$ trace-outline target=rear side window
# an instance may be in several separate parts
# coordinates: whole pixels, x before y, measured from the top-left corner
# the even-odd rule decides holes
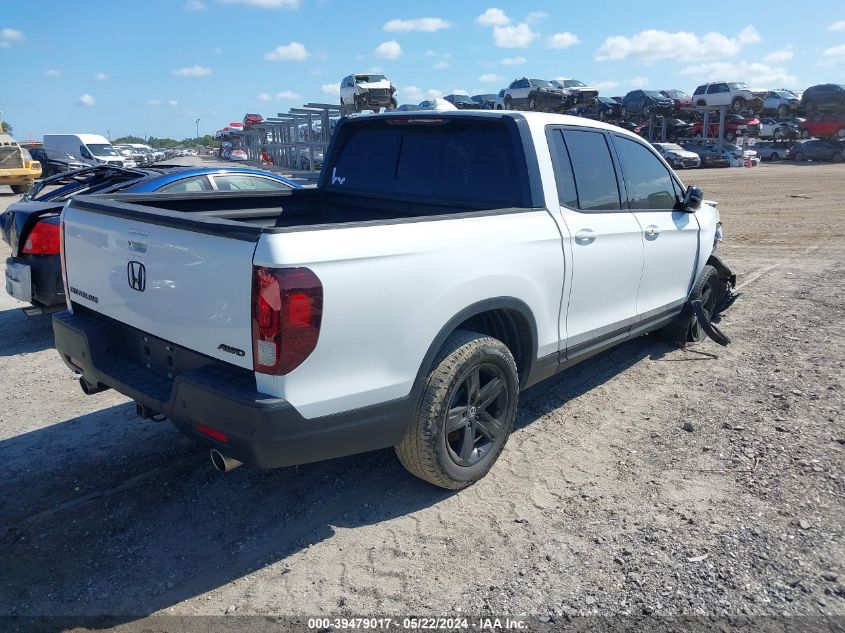
[[[460,121],[408,124],[389,124],[383,120],[361,125],[351,124],[336,153],[336,161],[328,168],[326,187],[334,190],[400,196],[429,201],[478,203],[485,206],[502,207],[523,206],[521,181],[523,174],[517,167],[525,161],[517,161],[514,139],[506,125],[500,121]]]
[[[179,193],[184,193],[210,191],[212,189],[208,181],[207,177],[203,175],[190,178],[185,178],[165,186],[158,190],[162,192]]]
[[[620,163],[627,192],[629,207],[634,210],[673,210],[677,203],[675,186],[668,171],[659,159],[640,143],[614,135],[613,140]]]
[[[598,132],[575,130],[565,130],[563,134],[574,174],[578,200],[578,208],[583,211],[612,211],[621,209],[619,192],[614,166],[604,133]]]
[[[572,209],[578,209],[578,196],[571,162],[561,129],[555,129],[548,132],[549,145],[555,172],[555,177],[560,205]]]

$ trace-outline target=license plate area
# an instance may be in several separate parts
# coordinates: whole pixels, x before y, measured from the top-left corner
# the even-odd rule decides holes
[[[127,328],[120,334],[125,337],[123,344],[128,360],[162,377],[172,380],[178,375],[209,364],[213,363],[212,359],[154,336],[146,334]]]
[[[11,296],[21,301],[32,302],[32,289],[31,270],[29,266],[15,261],[11,258],[6,260],[5,280],[6,292]]]

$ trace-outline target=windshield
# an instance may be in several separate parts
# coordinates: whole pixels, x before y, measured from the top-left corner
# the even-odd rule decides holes
[[[365,83],[385,81],[386,79],[384,75],[375,74],[371,75],[356,75],[355,78],[356,82],[361,83],[361,82]]]
[[[569,79],[562,82],[564,86],[569,88],[576,87],[586,87],[586,84],[578,80]]]
[[[538,87],[548,87],[552,86],[551,82],[546,80],[536,79],[530,79],[529,82],[531,86]]]
[[[116,150],[109,144],[88,144],[87,147],[91,153],[95,156],[119,156]]]
[[[663,143],[665,144],[661,144],[661,146],[664,150],[671,151],[683,151],[683,150],[678,144],[668,143]]]
[[[790,91],[784,91],[776,91],[775,94],[780,97],[789,99],[793,99],[796,98],[796,95]]]
[[[727,85],[731,88],[729,89],[735,90],[748,89],[748,85],[746,83],[742,82],[731,82]]]
[[[689,96],[685,93],[679,90],[667,90],[662,93],[671,98],[685,98]]]
[[[734,144],[725,143],[723,147],[728,151],[733,153],[742,151],[742,149],[738,146]]]
[[[456,94],[457,95],[452,95],[452,97],[454,101],[467,102],[472,102],[468,95],[464,95]]]
[[[663,96],[660,92],[654,91],[643,91],[646,96],[657,99],[664,98],[664,94]]]

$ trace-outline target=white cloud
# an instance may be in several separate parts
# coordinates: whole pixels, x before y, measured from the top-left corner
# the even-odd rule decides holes
[[[522,56],[514,56],[516,57],[505,58],[501,60],[501,63],[508,66],[521,65],[526,62],[526,58]]]
[[[297,100],[302,99],[302,96],[293,91],[287,90],[285,91],[277,92],[275,97],[279,100]]]
[[[738,38],[739,42],[743,44],[752,44],[759,43],[762,39],[759,33],[754,26],[748,25],[739,33]]]
[[[756,62],[740,61],[736,62],[709,62],[692,65],[682,69],[679,74],[683,76],[689,76],[701,81],[746,81],[753,87],[776,84],[781,85],[788,85],[796,81],[796,77],[788,73],[785,69]],[[845,46],[843,46],[843,54],[845,54]]]
[[[263,102],[269,102],[272,100],[272,96],[268,93],[264,92],[257,94],[257,100]]]
[[[581,41],[577,36],[569,32],[563,32],[552,35],[549,39],[549,48],[558,48],[563,49],[580,43]]]
[[[152,106],[157,106],[161,104],[160,100],[156,99],[149,99],[147,103]]]
[[[0,48],[8,48],[13,44],[23,42],[25,38],[22,32],[11,28],[0,29]]]
[[[511,20],[502,9],[494,8],[488,8],[485,12],[478,16],[475,21],[484,26],[505,26],[510,24]]]
[[[506,48],[527,48],[539,35],[531,29],[527,23],[522,23],[515,26],[500,26],[494,27],[493,34],[494,43],[497,47]]]
[[[763,57],[763,62],[767,64],[786,62],[794,58],[794,53],[792,45],[785,46],[785,48],[773,51]]]
[[[211,75],[212,73],[211,69],[203,66],[195,65],[194,66],[171,70],[171,74],[175,76],[198,77]]]
[[[57,69],[46,69],[43,74],[46,76],[51,77],[55,77],[60,75],[62,73]]]
[[[340,92],[340,82],[336,83],[329,83],[321,85],[321,90],[323,94],[331,96],[339,96]]]
[[[423,93],[417,86],[413,85],[409,85],[401,89],[399,93],[403,98],[405,100],[412,102],[418,102],[423,100]]]
[[[590,82],[589,86],[590,85],[601,91],[611,90],[621,86],[620,82],[609,80],[604,80],[602,81],[596,81]]]
[[[596,61],[633,59],[646,63],[650,63],[663,59],[672,59],[684,61],[730,57],[739,53],[743,45],[759,41],[759,35],[753,27],[745,27],[738,37],[733,38],[717,32],[709,32],[702,36],[689,32],[682,31],[670,33],[666,31],[651,29],[642,31],[632,36],[612,36],[607,38],[597,52]]]
[[[394,40],[380,43],[373,52],[378,56],[385,59],[398,59],[402,54],[402,49],[399,43]]]
[[[295,42],[285,45],[281,45],[277,47],[272,51],[265,53],[264,58],[271,61],[302,61],[308,58],[310,54],[302,43]]]
[[[454,88],[451,92],[451,94],[460,95],[464,95],[468,96],[470,94],[464,89],[458,88]]]
[[[187,0],[185,7],[187,10],[194,11],[203,11],[207,9],[207,5],[201,0]]]
[[[179,104],[180,103],[176,100],[171,99],[167,101],[169,107],[177,107]]]
[[[387,22],[383,27],[383,31],[403,33],[413,31],[432,32],[452,27],[450,23],[442,18],[434,17],[426,17],[405,20],[399,19],[393,19]]]
[[[222,54],[223,50],[222,47],[221,47],[218,46],[213,48],[213,52],[215,55],[219,55]]]
[[[440,62],[436,62],[433,66],[434,69],[446,69],[450,67],[450,63],[446,61],[438,61]]]
[[[94,97],[87,93],[80,96],[78,101],[79,105],[82,105],[87,107],[91,107],[95,105],[96,101]]]
[[[626,81],[626,84],[631,86],[635,88],[645,88],[649,83],[648,78],[640,76],[636,76]]]
[[[442,98],[444,95],[443,91],[435,89],[429,89],[426,93],[426,98],[431,99]]]
[[[224,4],[240,4],[268,9],[283,8],[298,8],[300,5],[300,0],[218,0]]]
[[[530,13],[526,16],[525,21],[530,24],[534,24],[543,20],[549,16],[548,12],[542,11],[535,11]]]
[[[845,60],[845,44],[825,49],[822,54],[822,60],[818,63],[821,65],[831,65],[836,64]]]
[[[831,23],[827,28],[827,30],[836,32],[840,32],[845,31],[845,20],[841,20]]]
[[[106,73],[102,72],[97,72],[93,77],[94,80],[100,81],[104,81],[108,80],[108,76]]]
[[[502,76],[492,73],[482,74],[482,75],[478,77],[478,81],[481,82],[487,83],[501,81],[504,79]]]

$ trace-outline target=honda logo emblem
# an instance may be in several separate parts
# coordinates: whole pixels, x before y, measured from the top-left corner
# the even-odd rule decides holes
[[[145,290],[146,282],[146,272],[145,267],[141,262],[135,261],[129,261],[127,267],[127,277],[129,286],[133,289],[139,292],[143,292]]]

